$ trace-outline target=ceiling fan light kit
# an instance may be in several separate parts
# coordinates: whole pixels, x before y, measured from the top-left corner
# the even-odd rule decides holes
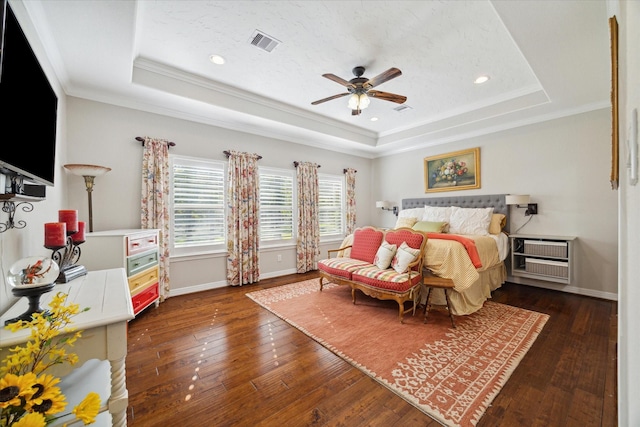
[[[348,107],[352,110],[362,110],[367,108],[370,104],[370,100],[365,93],[359,94],[355,93],[349,98]]]
[[[352,71],[356,78],[347,81],[333,74],[323,74],[323,77],[327,78],[340,84],[347,88],[347,92],[335,95],[316,101],[312,102],[313,106],[331,100],[351,95],[348,102],[348,108],[352,110],[352,115],[359,115],[363,109],[366,109],[370,103],[370,98],[375,98],[400,104],[406,102],[406,96],[374,90],[373,88],[402,74],[400,70],[396,68],[391,68],[371,79],[361,76],[365,73],[365,68],[361,66],[356,66]]]

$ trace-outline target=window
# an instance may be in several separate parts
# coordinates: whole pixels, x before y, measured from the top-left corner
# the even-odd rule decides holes
[[[170,156],[172,186],[171,190],[172,212],[171,219],[172,247],[171,251],[173,255],[183,255],[197,253],[226,250],[225,241],[226,232],[225,221],[225,167],[223,162],[209,161],[178,156]]]
[[[260,182],[260,242],[269,245],[291,243],[295,243],[294,224],[294,172],[292,171],[261,167],[259,168]]]
[[[330,175],[324,174],[318,174],[319,188],[319,219],[320,235],[321,239],[326,240],[331,238],[344,237],[344,193],[345,181],[343,176]]]

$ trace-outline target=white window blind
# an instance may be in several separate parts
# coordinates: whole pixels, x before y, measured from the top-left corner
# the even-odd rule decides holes
[[[344,237],[344,193],[345,181],[343,176],[323,174],[318,174],[319,192],[319,225],[321,238]]]
[[[225,249],[225,238],[226,234],[225,221],[225,174],[224,163],[176,156],[171,156],[172,208],[172,254],[183,254],[221,250]]]
[[[292,171],[259,167],[260,181],[260,241],[269,244],[273,244],[290,243],[294,242],[294,176]]]

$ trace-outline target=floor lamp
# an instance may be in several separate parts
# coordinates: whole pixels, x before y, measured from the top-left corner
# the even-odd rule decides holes
[[[74,175],[83,176],[85,183],[88,196],[89,224],[89,232],[93,232],[92,196],[92,194],[94,183],[94,178],[97,176],[102,176],[111,170],[111,168],[96,165],[80,164],[67,164],[63,167]]]

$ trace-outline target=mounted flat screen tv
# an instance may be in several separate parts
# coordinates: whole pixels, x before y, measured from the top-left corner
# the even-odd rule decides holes
[[[0,101],[3,112],[0,116],[0,132],[2,143],[0,150],[0,172],[8,176],[18,176],[34,183],[54,186],[55,171],[57,106],[58,100],[52,87],[10,6],[6,0],[0,0],[4,20],[0,29],[2,46],[0,61]]]

